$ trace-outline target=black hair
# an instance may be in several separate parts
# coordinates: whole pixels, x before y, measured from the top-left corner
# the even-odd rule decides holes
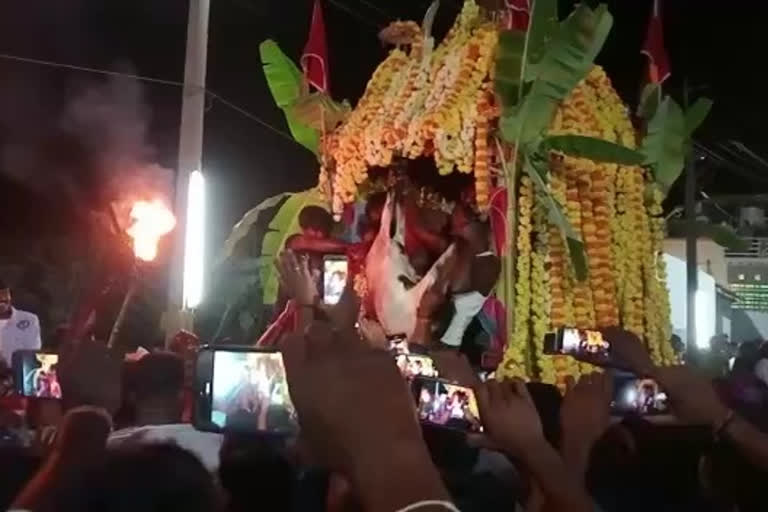
[[[303,208],[299,214],[299,224],[302,229],[315,229],[329,235],[332,230],[334,221],[330,213],[321,207],[319,206],[310,205]]]
[[[0,510],[10,509],[11,504],[18,493],[23,489],[26,484],[34,475],[39,468],[42,461],[40,457],[34,455],[22,445],[20,439],[18,444],[5,444],[6,438],[10,432],[3,430],[0,434],[2,438],[2,446],[0,446],[0,466],[7,468],[13,468],[13,471],[5,471],[2,478],[0,478]]]
[[[128,444],[109,450],[103,462],[96,465],[80,483],[68,487],[55,505],[52,510],[66,510],[118,512],[133,512],[169,510],[183,510],[187,512],[213,512],[219,508],[219,500],[213,479],[196,456],[172,443]]]
[[[745,341],[740,344],[738,348],[731,372],[733,374],[748,373],[752,373],[760,357],[759,353],[760,347],[756,341]]]
[[[297,472],[284,453],[283,448],[277,440],[270,440],[253,435],[227,432],[220,453],[221,460],[218,472],[220,482],[230,497],[230,512],[250,511],[260,509],[277,511],[291,510],[295,496]]]
[[[760,346],[759,353],[760,358],[768,358],[768,341],[763,341]]]
[[[138,401],[159,397],[175,397],[182,391],[184,383],[184,361],[174,353],[168,352],[154,352],[143,357],[136,362],[130,376],[130,386]]]
[[[8,290],[10,286],[5,283],[7,282],[3,280],[1,276],[0,279],[0,290]]]

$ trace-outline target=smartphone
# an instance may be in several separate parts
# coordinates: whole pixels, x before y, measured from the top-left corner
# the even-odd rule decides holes
[[[418,376],[427,377],[438,377],[438,372],[431,357],[425,355],[412,353],[410,354],[399,354],[395,355],[395,361],[402,375],[408,380],[410,380]]]
[[[569,355],[578,358],[582,358],[606,362],[610,360],[610,343],[605,339],[600,331],[572,328],[561,328],[555,333],[551,333],[546,336],[544,342],[544,354],[558,354]]]
[[[57,399],[62,399],[62,393],[57,372],[59,360],[58,354],[50,352],[30,350],[20,350],[13,353],[12,360],[13,377],[17,393],[22,396],[29,397]]]
[[[476,433],[484,431],[480,422],[479,409],[474,391],[470,388],[458,385],[441,379],[424,377],[414,377],[412,384],[412,388],[417,407],[418,417],[422,424],[466,432]]]
[[[616,416],[624,416],[630,414],[645,416],[653,416],[670,415],[668,396],[653,379],[639,378],[635,375],[622,373],[615,376],[614,381],[613,396],[611,404],[611,415]]]
[[[291,401],[282,355],[279,351],[237,347],[215,347],[205,346],[199,351],[196,368],[197,394],[194,426],[200,430],[217,432],[228,431],[247,433],[261,433],[285,435],[292,435],[298,432],[298,423],[295,409]]]
[[[346,286],[348,275],[348,260],[346,256],[340,255],[325,255],[323,258],[323,271],[322,282],[323,286],[322,293],[324,303],[330,305],[334,305],[339,302]]]

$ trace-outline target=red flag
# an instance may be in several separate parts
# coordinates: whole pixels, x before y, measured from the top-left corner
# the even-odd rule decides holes
[[[527,31],[530,19],[530,0],[505,0],[506,13],[504,13],[504,24],[508,30],[516,30]]]
[[[497,255],[501,256],[504,252],[508,250],[506,244],[506,226],[507,204],[507,190],[503,187],[497,187],[492,191],[491,198],[491,208],[489,217],[494,245]]]
[[[664,44],[663,29],[663,24],[660,11],[659,0],[654,0],[652,15],[649,24],[646,39],[641,52],[649,58],[649,81],[652,83],[661,83],[669,77],[671,73],[668,58]]]
[[[315,0],[311,22],[309,36],[300,61],[306,78],[309,83],[321,92],[326,92],[328,89],[328,54],[325,33],[325,25],[320,0]]]

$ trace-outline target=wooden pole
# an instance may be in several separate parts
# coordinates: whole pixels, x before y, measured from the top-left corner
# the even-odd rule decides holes
[[[118,338],[129,307],[138,288],[138,278],[132,278],[122,304],[114,323],[107,343],[108,348],[113,348]]]

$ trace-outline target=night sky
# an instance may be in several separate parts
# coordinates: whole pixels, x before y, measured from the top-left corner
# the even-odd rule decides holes
[[[104,87],[105,76],[0,60],[0,228],[6,232],[78,229],[77,212],[108,197],[105,183],[116,181],[115,171],[101,152],[103,132],[97,125],[72,130],[69,118],[72,103],[92,88]],[[4,0],[0,5],[0,53],[96,68],[126,71],[172,81],[182,81],[186,28],[185,0]],[[764,37],[768,6],[757,1],[707,2],[688,0],[665,1],[666,37],[673,73],[665,88],[679,99],[684,77],[716,101],[714,111],[697,138],[710,146],[735,138],[762,155],[768,155],[763,119],[766,115]],[[205,122],[204,166],[211,184],[211,250],[215,252],[231,226],[250,206],[280,191],[306,189],[316,182],[315,158],[300,147],[214,99],[208,105]],[[260,69],[258,45],[265,38],[275,38],[289,55],[298,58],[308,32],[311,0],[212,0],[207,85],[212,91],[286,133],[282,116],[271,100]],[[396,18],[422,18],[428,0],[324,0],[329,43],[332,95],[357,101],[370,74],[385,54],[377,39],[377,30]],[[117,131],[111,151],[141,153],[140,159],[172,169],[175,165],[181,97],[177,86],[142,83],[144,108],[135,107],[130,121],[114,120],[134,130]],[[604,64],[624,99],[634,105],[641,87],[645,59],[639,54],[652,0],[616,0],[607,2],[615,18],[614,30],[598,63]],[[768,192],[766,177],[747,178],[752,170],[735,177],[722,167],[705,164],[702,184],[707,192]],[[458,0],[443,0],[435,32],[444,33],[461,5]],[[563,14],[574,3],[561,1]]]

